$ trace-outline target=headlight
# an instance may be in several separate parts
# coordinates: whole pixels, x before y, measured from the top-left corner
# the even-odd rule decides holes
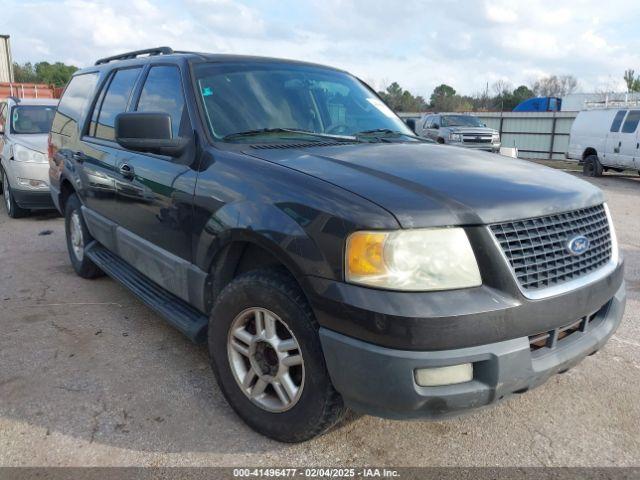
[[[462,142],[462,135],[458,133],[450,133],[449,136],[449,140],[453,142]]]
[[[493,135],[492,133],[492,143],[496,143],[500,142],[500,135],[498,133],[494,133]]]
[[[41,153],[27,148],[20,145],[14,145],[13,150],[13,157],[15,161],[23,162],[38,163],[47,163],[48,161],[47,156]]]
[[[351,234],[347,240],[345,265],[347,282],[394,290],[415,291],[446,290],[480,286],[482,282],[474,254],[465,231],[461,228],[436,228],[385,232],[375,231],[362,231]]]

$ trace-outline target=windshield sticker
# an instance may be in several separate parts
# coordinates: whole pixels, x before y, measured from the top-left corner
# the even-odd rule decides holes
[[[213,89],[210,87],[202,87],[202,94],[204,97],[213,95]]]
[[[392,110],[378,98],[367,98],[367,101],[381,112],[386,116],[392,118],[396,118],[396,116]]]

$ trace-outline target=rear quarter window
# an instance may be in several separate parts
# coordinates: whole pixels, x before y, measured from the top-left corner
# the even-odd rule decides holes
[[[77,130],[78,123],[86,111],[92,99],[98,79],[98,72],[78,75],[72,78],[61,99],[51,128],[53,132],[59,133],[68,136],[72,136]]]

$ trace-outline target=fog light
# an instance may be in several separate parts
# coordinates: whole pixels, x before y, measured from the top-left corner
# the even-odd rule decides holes
[[[473,380],[473,368],[472,363],[466,363],[457,365],[441,367],[415,369],[415,377],[416,383],[420,386],[440,386],[456,384],[467,382]]]
[[[23,186],[26,186],[36,188],[42,188],[47,187],[47,183],[46,182],[41,180],[33,179],[18,178],[18,183]]]

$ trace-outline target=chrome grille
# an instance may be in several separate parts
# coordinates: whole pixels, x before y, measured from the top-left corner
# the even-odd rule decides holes
[[[608,263],[612,254],[612,243],[607,215],[603,205],[547,216],[491,225],[490,229],[501,247],[521,287],[526,290],[533,291],[555,286],[580,277],[602,267]],[[573,255],[567,247],[569,241],[579,235],[583,235],[588,238],[590,246],[582,255]]]
[[[464,143],[491,143],[492,139],[492,136],[467,134],[463,134],[462,137]]]

